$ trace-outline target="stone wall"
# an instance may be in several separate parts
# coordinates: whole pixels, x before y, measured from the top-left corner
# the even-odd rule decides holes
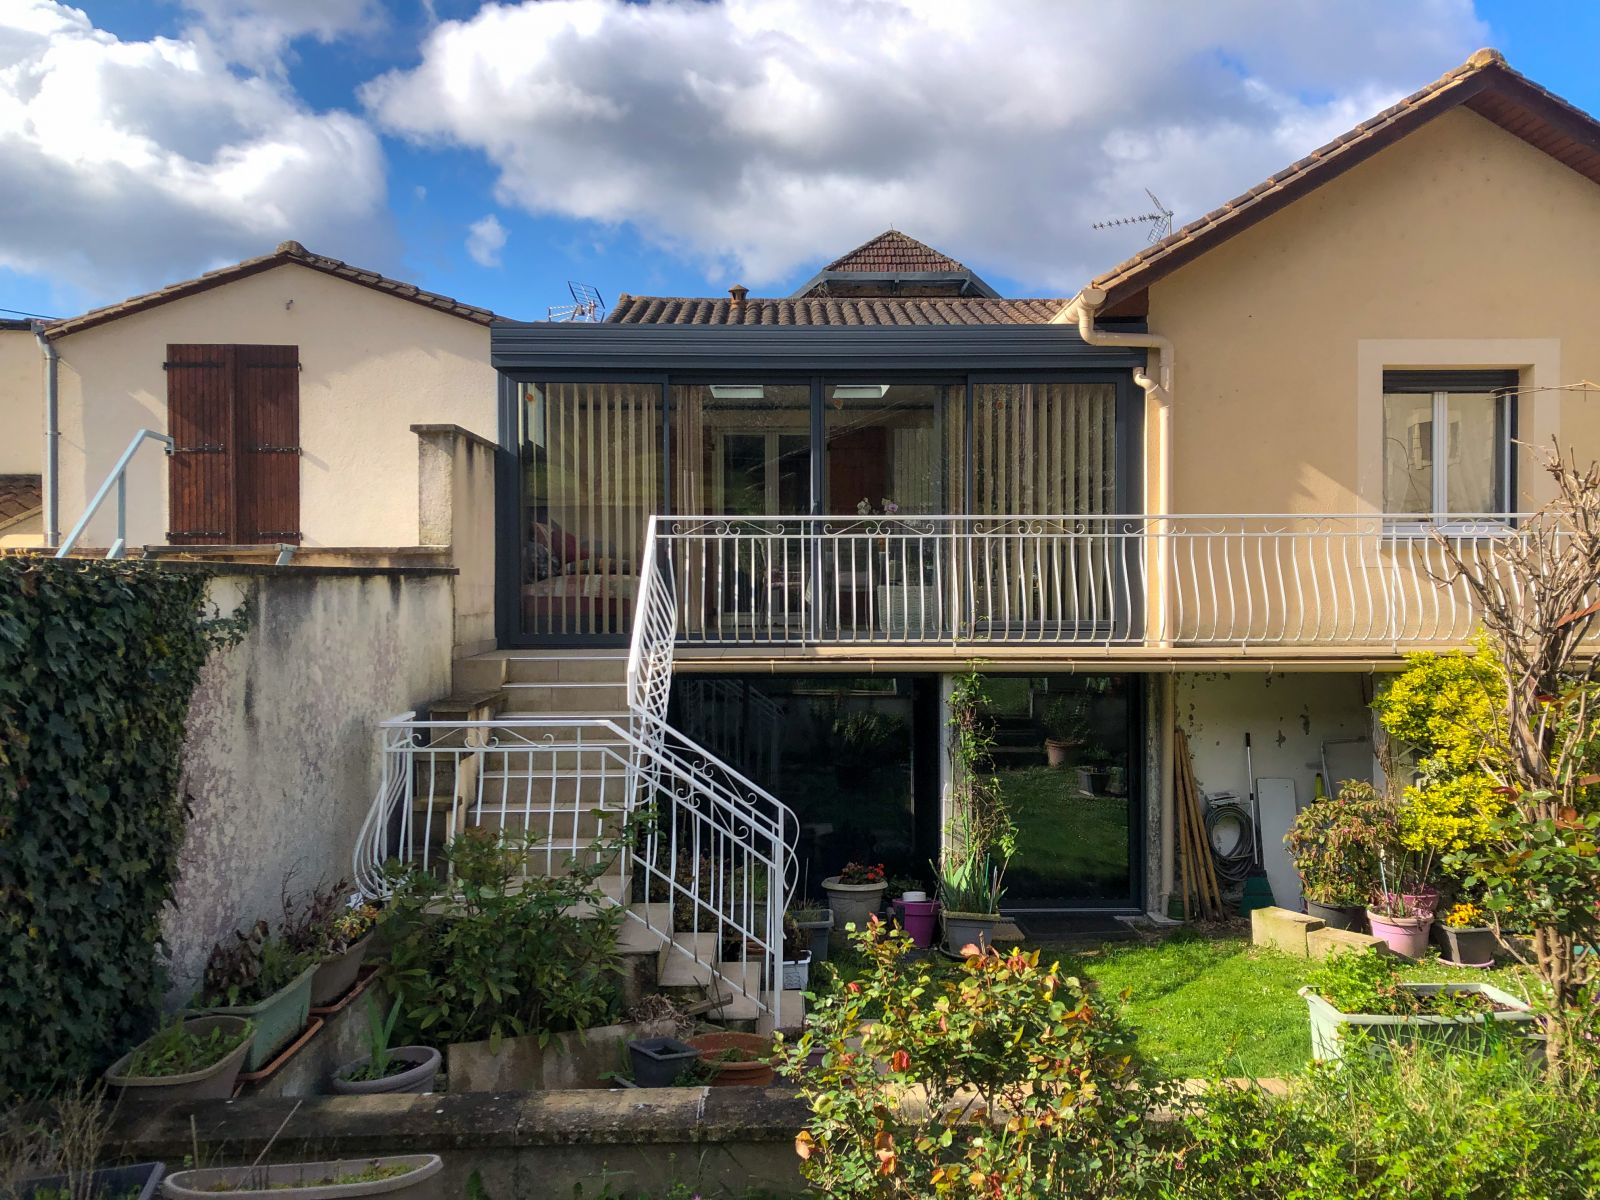
[[[436,568],[277,567],[237,565],[220,567],[210,593],[222,614],[244,607],[250,631],[240,646],[216,652],[205,668],[190,709],[183,786],[193,808],[182,852],[176,902],[164,925],[171,958],[170,1000],[180,1003],[197,984],[210,946],[233,929],[280,913],[282,894],[349,877],[356,835],[375,794],[381,767],[376,747],[377,722],[449,692],[452,643],[452,572]]]

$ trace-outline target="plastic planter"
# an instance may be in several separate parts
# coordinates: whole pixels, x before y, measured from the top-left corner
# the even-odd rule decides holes
[[[441,1055],[437,1049],[420,1046],[405,1046],[390,1051],[391,1059],[409,1064],[406,1069],[375,1080],[353,1080],[345,1077],[365,1067],[371,1060],[369,1056],[344,1065],[335,1074],[331,1084],[333,1093],[348,1095],[371,1094],[421,1094],[431,1092],[441,1065]]]
[[[931,947],[935,939],[937,929],[939,906],[937,901],[925,899],[914,900],[902,899],[894,902],[901,925],[916,947],[923,949]]]
[[[700,1060],[700,1051],[695,1047],[670,1036],[629,1041],[628,1048],[633,1067],[634,1083],[640,1088],[663,1088],[672,1086],[684,1070],[692,1067]]]
[[[1455,965],[1467,967],[1487,968],[1492,966],[1500,946],[1499,939],[1494,930],[1488,927],[1452,927],[1438,923],[1434,928],[1435,939],[1443,946],[1445,959]]]
[[[153,1200],[164,1174],[164,1164],[160,1162],[147,1162],[123,1166],[96,1169],[88,1174],[87,1194],[95,1200]],[[19,1181],[16,1200],[29,1200],[41,1193],[52,1195],[67,1194],[71,1181],[68,1175],[56,1175]]]
[[[772,1038],[754,1034],[728,1032],[701,1035],[690,1039],[688,1044],[697,1049],[702,1063],[711,1071],[710,1086],[767,1086],[773,1082],[776,1073],[770,1060],[773,1046]],[[729,1050],[738,1050],[758,1057],[750,1060],[729,1061],[718,1056]]]
[[[342,953],[324,961],[316,967],[310,987],[310,1006],[323,1007],[333,1004],[353,987],[374,935],[370,932],[351,945]]]
[[[809,970],[812,959],[811,951],[807,950],[796,960],[785,960],[782,965],[782,982],[784,990],[804,991],[809,985]]]
[[[165,1178],[161,1187],[166,1200],[216,1200],[231,1197],[250,1197],[269,1200],[338,1200],[345,1197],[392,1195],[417,1188],[438,1174],[443,1164],[437,1155],[419,1154],[329,1161],[200,1169],[176,1172]],[[409,1167],[405,1174],[362,1182],[339,1183],[330,1181],[361,1174],[375,1167]]]
[[[833,931],[843,937],[847,925],[854,923],[858,932],[866,928],[869,918],[880,911],[887,882],[859,885],[842,884],[837,876],[823,880],[822,887],[828,896],[830,908],[833,914]]]
[[[254,1021],[256,1032],[244,1065],[247,1072],[259,1071],[267,1064],[305,1028],[309,1017],[311,981],[318,968],[310,966],[283,988],[255,1004],[246,1006],[207,1006],[197,1015],[221,1015],[243,1017]]]
[[[156,1076],[133,1076],[126,1071],[139,1047],[123,1056],[106,1071],[105,1077],[109,1086],[121,1089],[125,1098],[149,1099],[165,1102],[200,1099],[227,1099],[230,1095],[253,1041],[247,1038],[216,1062],[207,1067],[180,1075]],[[246,1019],[230,1016],[206,1016],[184,1020],[185,1032],[199,1035],[221,1028],[241,1034],[248,1025]]]
[[[821,919],[810,921],[796,921],[797,927],[809,936],[809,945],[812,963],[819,963],[828,959],[830,933],[834,925],[834,913],[830,910],[824,910]]]
[[[1366,932],[1367,926],[1365,911],[1361,906],[1339,906],[1322,904],[1308,899],[1305,903],[1307,915],[1320,920],[1329,928],[1357,932]]]
[[[1390,1041],[1458,1041],[1481,1033],[1490,1021],[1518,1033],[1534,1031],[1534,1015],[1524,1003],[1491,985],[1479,983],[1453,984],[1402,984],[1407,989],[1424,996],[1440,993],[1479,993],[1511,1010],[1458,1018],[1437,1016],[1395,1016],[1342,1013],[1307,986],[1299,989],[1299,994],[1307,1000],[1309,1011],[1313,1057],[1319,1060],[1337,1060],[1342,1057],[1344,1040],[1350,1030],[1361,1029]]]
[[[993,931],[1003,918],[998,914],[963,913],[944,910],[943,917],[945,932],[945,948],[952,953],[959,954],[969,945],[974,945],[986,952],[992,945]]]
[[[1372,935],[1380,939],[1393,953],[1412,959],[1420,959],[1426,954],[1432,918],[1386,916],[1370,909],[1366,911]]]

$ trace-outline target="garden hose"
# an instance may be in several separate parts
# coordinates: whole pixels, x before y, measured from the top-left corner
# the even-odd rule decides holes
[[[1255,866],[1253,821],[1249,809],[1235,798],[1212,800],[1208,799],[1205,826],[1218,878],[1230,884],[1242,884]],[[1219,844],[1218,829],[1226,830],[1230,824],[1237,830],[1237,837],[1230,849],[1223,849]]]

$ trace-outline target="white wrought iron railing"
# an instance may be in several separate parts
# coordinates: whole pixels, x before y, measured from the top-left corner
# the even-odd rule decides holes
[[[422,721],[410,712],[379,725],[382,772],[379,790],[361,830],[354,858],[355,882],[366,895],[386,895],[389,863],[439,871],[443,847],[468,829],[481,828],[527,841],[522,868],[527,877],[548,876],[581,864],[605,867],[598,880],[607,901],[624,906],[628,918],[657,933],[668,950],[705,967],[706,982],[747,997],[774,1027],[782,1022],[783,915],[795,887],[797,819],[779,800],[667,722],[676,616],[670,567],[659,572],[653,536],[647,540],[627,669],[628,718],[513,715],[473,721]]]
[[[678,646],[973,643],[1174,647],[1339,646],[1419,646],[1464,643],[1476,621],[1463,583],[1449,581],[1448,558],[1429,524],[1385,515],[1188,515],[1128,516],[662,517],[653,522],[663,561],[673,579],[675,634]],[[1502,570],[1490,550],[1530,518],[1509,513],[1457,518],[1440,530],[1476,555],[1483,569]]]
[[[384,896],[390,889],[389,864],[445,872],[444,846],[471,828],[523,841],[522,876],[549,877],[580,864],[600,868],[597,886],[607,902],[622,905],[629,918],[659,933],[668,949],[700,964],[777,1023],[781,1018],[783,883],[793,851],[785,830],[732,795],[704,767],[650,743],[624,724],[601,718],[520,715],[480,721],[424,721],[409,713],[381,723],[378,733],[383,767],[379,792],[360,831],[354,862],[356,884],[365,895]]]

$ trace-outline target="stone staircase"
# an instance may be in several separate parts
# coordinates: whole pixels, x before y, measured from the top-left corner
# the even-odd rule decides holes
[[[595,840],[621,830],[627,809],[627,777],[614,767],[616,739],[611,753],[573,749],[557,753],[548,769],[528,768],[526,756],[500,755],[494,747],[526,738],[584,742],[597,737],[594,719],[608,720],[626,731],[635,725],[626,700],[627,653],[613,650],[573,651],[508,650],[487,653],[455,663],[454,694],[431,703],[416,715],[423,720],[463,724],[464,728],[428,730],[430,748],[485,747],[481,753],[453,755],[460,766],[447,770],[433,757],[416,760],[411,819],[430,822],[426,839],[433,851],[470,824],[530,831],[560,853],[544,857],[544,869],[559,870],[569,852],[584,862]],[[644,880],[628,878],[620,855],[596,881],[603,895],[629,912],[619,931],[627,993],[663,992],[732,1028],[773,1029],[771,1007],[777,999],[764,975],[764,959],[724,959],[717,933],[674,931],[673,903],[645,898]],[[781,1023],[792,1028],[802,1020],[803,999],[797,990],[781,995]],[[676,925],[693,924],[694,918],[680,911]],[[679,898],[681,910],[696,907]]]

